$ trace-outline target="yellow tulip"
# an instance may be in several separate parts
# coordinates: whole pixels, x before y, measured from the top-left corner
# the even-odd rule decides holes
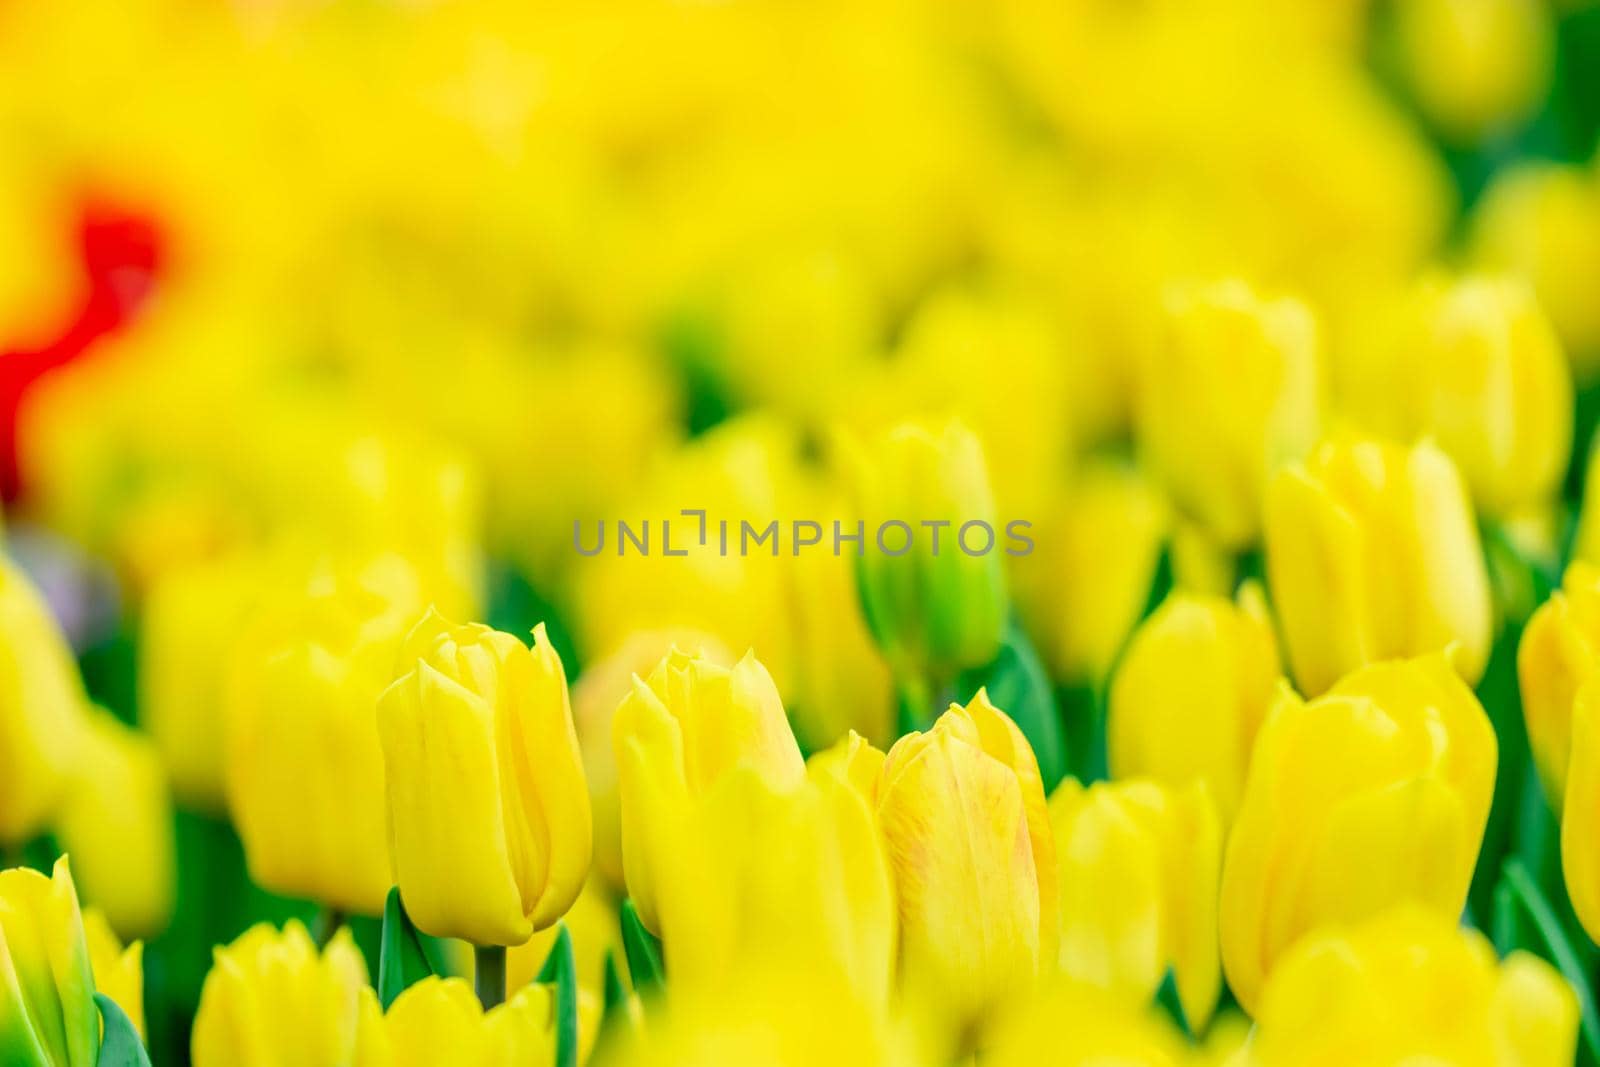
[[[608,952],[622,977],[627,978],[626,959],[620,936],[617,901],[597,877],[592,876],[560,924],[536,933],[524,944],[508,948],[506,968],[507,989],[515,990],[536,980],[563,927],[569,931],[573,942],[580,988],[587,994],[602,995],[604,987],[604,964]],[[462,977],[472,977],[472,972],[463,970]]]
[[[1531,115],[1545,97],[1551,76],[1555,31],[1546,5],[1536,0],[1403,0],[1396,8],[1397,36],[1406,73],[1423,111],[1454,141],[1473,144],[1493,133],[1512,130]]]
[[[1581,511],[1573,549],[1573,557],[1600,567],[1600,450],[1593,450],[1586,465],[1583,500],[1584,505]]]
[[[1013,997],[1024,994],[1056,965],[1060,917],[1056,859],[1045,798],[1034,754],[1019,729],[980,691],[965,708],[953,705],[926,733],[914,732],[899,739],[885,758],[876,790],[877,811],[888,850],[898,899],[902,983],[934,1018],[958,1030],[978,1025]]]
[[[170,568],[148,592],[141,621],[137,672],[141,723],[157,744],[169,772],[174,793],[183,805],[208,811],[221,810],[225,804],[223,685],[231,649],[251,612],[271,586],[265,566],[251,555],[237,553],[217,559]]]
[[[268,598],[240,633],[223,688],[228,802],[254,881],[275,892],[315,900],[346,912],[379,915],[392,882],[385,823],[383,754],[374,707],[394,673],[396,656],[407,630],[426,609],[418,575],[410,563],[394,555],[379,555],[353,566],[318,566],[300,588]]]
[[[592,837],[590,809],[562,665],[540,625],[534,629],[532,650],[512,636],[478,624],[454,625],[432,612],[406,637],[400,656],[402,674],[378,699],[378,721],[387,783],[389,835],[393,868],[405,904],[420,930],[486,945],[520,944],[561,917],[576,898],[589,870]]]
[[[254,926],[228,946],[215,948],[212,968],[203,985],[192,1036],[191,1051],[195,1067],[339,1067],[357,1063],[371,1015],[378,1011],[377,1000],[368,983],[366,964],[346,929],[341,929],[319,954],[306,929],[292,920],[280,931],[265,923]]]
[[[1109,762],[1114,778],[1147,777],[1174,787],[1202,781],[1209,789],[1225,821],[1237,808],[1256,733],[1277,691],[1280,668],[1272,624],[1258,586],[1252,583],[1242,589],[1238,604],[1223,598],[1174,592],[1135,632],[1113,678],[1109,698]]]
[[[1519,283],[1499,279],[1469,278],[1446,287],[1431,287],[1422,296],[1421,334],[1398,361],[1414,377],[1400,386],[1414,397],[1418,408],[1413,432],[1429,434],[1459,467],[1481,511],[1499,519],[1548,501],[1566,473],[1572,439],[1573,389],[1566,358],[1552,327],[1530,292]]]
[[[171,801],[160,757],[149,739],[97,708],[91,713],[71,780],[71,791],[64,797],[55,828],[63,850],[72,856],[82,898],[95,906],[122,937],[151,937],[166,929],[175,901],[176,859]]]
[[[145,1028],[143,960],[143,943],[135,940],[124,947],[104,915],[91,906],[81,912],[95,989],[111,998],[129,1018],[141,1038],[146,1037]]]
[[[982,448],[976,436],[957,420],[938,428],[903,422],[881,436],[869,450],[853,445],[856,501],[865,532],[858,563],[860,593],[868,622],[893,671],[902,678],[953,678],[961,669],[986,665],[998,651],[1008,607],[1002,562],[1008,531],[999,527]]]
[[[1147,604],[1162,552],[1174,525],[1163,493],[1138,470],[1106,462],[1090,463],[1065,490],[1059,509],[1041,523],[1035,552],[1016,561],[1018,603],[1031,631],[1039,635],[1040,651],[1056,676],[1073,682],[1098,684],[1106,678]]]
[[[1592,676],[1578,688],[1573,702],[1571,728],[1571,761],[1564,769],[1564,788],[1561,812],[1561,859],[1569,896],[1576,914],[1591,938],[1600,943],[1600,683]]]
[[[737,768],[749,768],[776,788],[797,784],[804,775],[804,763],[777,690],[763,665],[750,653],[730,670],[701,655],[690,655],[674,648],[643,681],[636,677],[632,692],[620,703],[613,720],[613,737],[620,787],[623,859],[628,890],[646,926],[659,934],[662,929],[658,906],[661,874],[671,863],[668,827],[685,812],[689,803]]]
[[[1175,1029],[1150,1006],[1134,1003],[1095,986],[1063,981],[1045,991],[1012,1014],[980,1061],[989,1067],[1097,1067],[1112,1064],[1122,1067],[1198,1067],[1199,1062]]]
[[[83,728],[84,695],[75,662],[65,639],[46,602],[27,576],[7,557],[0,555],[0,842],[21,843],[40,831],[53,813],[76,755]]]
[[[500,1067],[511,1064],[533,1067],[553,1067],[556,1062],[555,1003],[550,985],[524,985],[507,1000],[486,1013],[468,984],[463,979],[434,977],[423,979],[400,993],[384,1016],[380,1036],[362,1042],[361,1067],[426,1067],[447,1063],[470,1067]]]
[[[1427,442],[1408,449],[1373,440],[1337,438],[1321,444],[1308,461],[1281,469],[1268,492],[1266,527],[1267,574],[1289,661],[1299,688],[1310,695],[1321,693],[1347,672],[1378,660],[1437,651],[1455,643],[1454,663],[1469,684],[1479,679],[1488,656],[1492,624],[1488,581],[1470,502],[1457,470],[1446,455]]]
[[[1572,562],[1563,576],[1562,586],[1532,614],[1518,644],[1517,662],[1524,719],[1536,767],[1548,801],[1555,812],[1561,813],[1573,749],[1574,707],[1576,696],[1587,680],[1596,676],[1600,661],[1600,568],[1581,560]]]
[[[1223,836],[1215,804],[1202,784],[1178,789],[1138,780],[1082,786],[1067,778],[1050,798],[1049,808],[1060,875],[1061,909],[1060,965],[1070,979],[1114,992],[1132,1005],[1148,1004],[1171,968],[1185,1016],[1197,1033],[1205,1030],[1222,985],[1217,943],[1217,896]]]
[[[1498,964],[1489,942],[1478,932],[1458,927],[1455,918],[1412,907],[1400,907],[1349,928],[1331,928],[1308,937],[1281,962],[1265,988],[1247,1063],[1252,1067],[1333,1067],[1435,1063],[1474,1067],[1563,1067],[1573,1062],[1577,1043],[1578,1004],[1571,990],[1549,964],[1520,951]]]
[[[1257,1008],[1263,984],[1279,960],[1304,936],[1322,924],[1360,921],[1400,902],[1417,902],[1453,918],[1462,911],[1493,794],[1497,755],[1496,736],[1481,705],[1440,653],[1414,660],[1387,662],[1357,670],[1320,698],[1306,704],[1286,688],[1258,735],[1241,805],[1225,854],[1220,901],[1221,953],[1229,984],[1246,1010]]]
[[[669,861],[654,872],[657,910],[675,992],[684,986],[729,988],[768,967],[805,973],[835,995],[880,1008],[888,1004],[895,949],[895,903],[886,856],[868,800],[846,784],[826,774],[787,788],[775,788],[755,769],[745,765],[730,771],[691,804],[678,821],[662,830],[668,834],[661,855]]]
[[[1529,282],[1559,335],[1578,380],[1589,383],[1600,368],[1600,301],[1595,301],[1588,280],[1600,275],[1600,183],[1592,172],[1575,166],[1548,162],[1527,162],[1500,168],[1476,208],[1473,231],[1474,261],[1487,269],[1508,272]]]
[[[1269,475],[1281,462],[1303,456],[1316,441],[1321,404],[1321,374],[1316,325],[1307,307],[1293,299],[1265,300],[1243,282],[1232,281],[1173,291],[1167,302],[1165,339],[1141,366],[1136,425],[1140,453],[1162,479],[1175,501],[1229,548],[1243,548],[1255,540],[1260,529],[1262,500]]]
[[[95,989],[83,921],[66,857],[57,860],[50,878],[24,867],[0,871],[0,1062],[19,1067],[94,1067],[98,1059],[101,1020],[93,996]]]

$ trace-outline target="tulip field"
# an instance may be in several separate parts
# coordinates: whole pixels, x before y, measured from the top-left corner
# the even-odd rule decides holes
[[[0,1067],[1600,1067],[1600,0],[0,0]]]

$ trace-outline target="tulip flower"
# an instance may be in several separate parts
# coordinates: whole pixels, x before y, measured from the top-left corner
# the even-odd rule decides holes
[[[1405,337],[1404,349],[1395,361],[1404,379],[1391,389],[1414,406],[1406,421],[1411,434],[1428,435],[1456,462],[1481,512],[1502,519],[1547,502],[1565,476],[1572,442],[1573,386],[1566,358],[1548,318],[1524,284],[1474,276],[1451,284],[1426,286],[1419,300],[1417,335]]]
[[[428,1067],[446,1063],[468,1067],[553,1067],[556,1063],[556,1035],[554,993],[549,985],[523,985],[506,1002],[485,1012],[465,980],[435,976],[423,979],[399,994],[384,1016],[381,1029],[363,1041],[360,1062],[367,1067]]]
[[[43,829],[65,785],[82,734],[85,697],[71,650],[42,596],[16,564],[0,554],[0,842],[21,843]]]
[[[124,947],[103,913],[90,906],[81,912],[95,990],[110,997],[126,1014],[141,1038],[145,1038],[143,943],[135,940]]]
[[[1517,661],[1523,714],[1534,760],[1547,799],[1555,813],[1561,813],[1573,748],[1574,706],[1577,693],[1600,667],[1600,567],[1577,560],[1565,572],[1561,587],[1531,615],[1517,648]]]
[[[975,1026],[1056,966],[1060,918],[1056,859],[1044,794],[1034,755],[1019,729],[980,692],[965,707],[953,706],[926,733],[914,732],[899,739],[885,758],[876,791],[878,817],[888,849],[898,900],[902,983],[934,1017],[960,1028]]]
[[[1011,1016],[981,1061],[989,1067],[1098,1067],[1108,1064],[1131,1067],[1199,1067],[1203,1062],[1171,1024],[1146,1005],[1136,1004],[1093,985],[1065,982],[1046,991]]]
[[[0,871],[0,1062],[17,1067],[96,1067],[100,1043],[100,1015],[93,998],[95,987],[82,917],[66,857],[57,860],[50,878],[24,867]]]
[[[1275,637],[1259,587],[1252,582],[1243,589],[1237,604],[1220,597],[1174,592],[1134,633],[1113,678],[1109,698],[1109,760],[1113,778],[1147,777],[1175,787],[1202,781],[1210,791],[1224,820],[1236,810],[1256,733],[1276,693],[1280,671]]]
[[[1507,272],[1528,281],[1560,337],[1576,378],[1585,383],[1593,381],[1600,356],[1600,302],[1595,301],[1588,280],[1600,274],[1600,185],[1590,171],[1575,165],[1541,161],[1512,164],[1498,169],[1475,210],[1473,230],[1474,261],[1485,269]]]
[[[1322,443],[1305,464],[1286,466],[1274,478],[1267,496],[1266,561],[1271,595],[1296,683],[1306,694],[1320,694],[1345,674],[1365,664],[1457,646],[1453,661],[1469,684],[1481,677],[1490,646],[1491,610],[1488,580],[1466,487],[1450,459],[1430,443],[1407,449],[1373,440],[1338,438]]]
[[[1206,1029],[1222,985],[1217,945],[1217,887],[1220,874],[1223,836],[1216,808],[1203,784],[1177,789],[1139,780],[1094,784],[1086,789],[1067,778],[1050,797],[1049,809],[1059,867],[1061,902],[1060,965],[1070,979],[1112,991],[1136,1006],[1152,1000],[1170,967],[1186,1019],[1197,1033]]]
[[[408,634],[400,654],[402,674],[378,699],[378,719],[387,785],[389,837],[394,874],[408,911],[420,929],[438,936],[460,937],[485,947],[518,944],[557,921],[581,891],[591,857],[591,816],[562,664],[540,625],[534,629],[532,650],[512,636],[478,624],[455,625],[432,612]]]
[[[1263,984],[1277,963],[1304,935],[1327,923],[1359,921],[1398,903],[1415,902],[1454,919],[1464,905],[1492,799],[1497,757],[1496,738],[1484,710],[1441,653],[1412,660],[1381,663],[1354,672],[1321,697],[1306,704],[1286,688],[1259,732],[1241,804],[1226,850],[1221,886],[1220,927],[1222,958],[1230,986],[1247,1011],[1257,1008]]]
[[[308,1067],[338,1067],[359,1062],[356,1054],[370,1039],[366,1034],[379,1007],[367,980],[366,966],[347,929],[341,929],[320,953],[303,926],[292,919],[281,931],[265,923],[254,926],[228,946],[215,948],[213,965],[203,985],[192,1036],[192,1059],[195,1067],[275,1067],[292,1064]]]
[[[1575,912],[1591,939],[1600,942],[1600,681],[1593,675],[1578,688],[1572,706],[1570,763],[1564,770],[1564,790],[1561,808],[1561,859],[1569,896]]]
[[[1263,992],[1248,1062],[1253,1067],[1344,1067],[1351,1064],[1446,1063],[1463,1067],[1566,1067],[1573,1062],[1577,1044],[1578,1004],[1570,988],[1550,965],[1527,953],[1515,952],[1499,963],[1489,942],[1478,932],[1457,927],[1455,918],[1412,907],[1400,907],[1353,926],[1328,928],[1307,938],[1279,963]]]
[[[95,906],[122,936],[151,937],[165,930],[175,902],[176,862],[172,806],[162,761],[149,739],[101,709],[91,710],[67,795],[63,798],[55,829],[63,849],[71,855],[82,898]]]
[[[897,677],[902,680],[951,679],[962,669],[986,665],[998,651],[1008,606],[1003,570],[1004,531],[999,531],[982,448],[970,429],[954,420],[940,429],[906,422],[885,433],[870,451],[854,445],[856,502],[867,541],[859,553],[859,586],[868,624]]]
[[[1320,365],[1316,325],[1307,307],[1293,299],[1265,299],[1241,281],[1173,290],[1167,301],[1164,340],[1141,366],[1136,425],[1139,450],[1183,510],[1196,517],[1226,547],[1241,548],[1254,541],[1260,528],[1262,499],[1270,472],[1281,463],[1304,455],[1316,441],[1321,404]]]
[[[1583,497],[1584,506],[1581,511],[1572,551],[1574,558],[1600,567],[1600,452],[1591,451],[1585,473]]]
[[[1471,145],[1497,132],[1510,131],[1531,116],[1545,96],[1551,77],[1555,33],[1549,9],[1534,0],[1404,0],[1396,5],[1396,36],[1405,72],[1422,110],[1453,142]]]
[[[374,707],[394,674],[396,656],[408,629],[425,610],[419,578],[411,564],[395,555],[378,555],[355,566],[318,567],[299,589],[268,598],[241,633],[223,689],[226,735],[227,796],[254,881],[278,893],[315,900],[343,912],[379,915],[392,882],[385,821],[383,752]]]
[[[664,929],[658,912],[659,880],[670,860],[669,827],[684,814],[689,803],[737,768],[748,768],[777,789],[798,784],[805,774],[804,763],[777,690],[764,666],[749,652],[730,671],[703,657],[673,649],[644,680],[635,679],[633,690],[618,707],[613,722],[613,739],[620,785],[623,857],[628,891],[645,925],[658,934]]]

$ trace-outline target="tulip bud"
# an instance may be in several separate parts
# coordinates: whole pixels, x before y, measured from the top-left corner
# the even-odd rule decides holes
[[[1529,953],[1514,952],[1498,965],[1491,945],[1477,931],[1457,927],[1456,919],[1413,907],[1399,907],[1353,927],[1333,927],[1308,937],[1282,960],[1264,989],[1248,1063],[1262,1067],[1344,1067],[1351,1064],[1443,1064],[1533,1067],[1565,1067],[1574,1061],[1579,1010],[1575,996],[1554,969]]]
[[[984,1051],[981,1061],[987,1067],[1100,1067],[1105,1064],[1132,1067],[1198,1067],[1211,1061],[1189,1046],[1173,1025],[1143,1004],[1133,1005],[1123,998],[1091,985],[1063,981],[1026,1004],[1006,1020],[992,1046]]]
[[[1238,605],[1221,597],[1174,593],[1136,630],[1113,678],[1109,701],[1109,760],[1113,778],[1148,777],[1175,787],[1203,781],[1225,821],[1236,811],[1256,733],[1277,691],[1280,670],[1275,638],[1258,585],[1251,583],[1242,588]]]
[[[143,943],[136,940],[124,947],[103,914],[92,907],[83,909],[82,917],[95,990],[110,997],[125,1013],[142,1039],[146,1037],[144,1004]]]
[[[878,817],[888,849],[898,900],[901,937],[900,959],[903,984],[936,1020],[948,1020],[958,1028],[975,1026],[1016,995],[1026,994],[1038,977],[1054,970],[1058,950],[1059,912],[1056,859],[1044,794],[1034,755],[1019,729],[980,691],[965,708],[953,705],[926,733],[914,732],[902,737],[887,754],[876,790]]]
[[[0,1062],[18,1067],[95,1067],[100,1051],[100,1016],[93,998],[95,986],[81,913],[66,856],[56,860],[51,878],[25,867],[0,871]]]
[[[1528,118],[1544,98],[1551,76],[1554,32],[1548,11],[1540,0],[1403,0],[1397,6],[1398,40],[1409,81],[1423,110],[1449,138],[1459,143],[1474,143],[1495,132],[1509,129]]]
[[[1600,942],[1600,683],[1592,674],[1577,690],[1572,706],[1571,737],[1571,761],[1565,768],[1565,782],[1561,812],[1561,857],[1568,893],[1575,912],[1591,939]]]
[[[951,679],[961,670],[986,665],[999,650],[1007,609],[1000,537],[982,449],[975,435],[956,420],[938,430],[917,423],[903,423],[881,437],[870,456],[859,455],[855,464],[857,505],[865,527],[858,572],[862,603],[871,629],[897,677]]]
[[[1262,497],[1270,472],[1283,461],[1300,457],[1315,443],[1322,397],[1316,324],[1306,306],[1293,299],[1265,300],[1240,281],[1175,290],[1167,300],[1165,342],[1153,349],[1141,368],[1136,430],[1141,455],[1160,476],[1180,508],[1197,518],[1223,545],[1239,549],[1254,541],[1260,528]]]
[[[1100,463],[1089,465],[1064,492],[1059,510],[1048,518],[1037,536],[1037,551],[1018,561],[1020,608],[1031,632],[1039,634],[1040,650],[1056,676],[1074,683],[1102,683],[1146,607],[1172,523],[1169,506],[1159,488],[1141,472],[1128,466]]]
[[[85,698],[72,652],[42,596],[16,564],[0,554],[0,842],[21,843],[39,832],[53,812],[77,753],[81,733]]]
[[[79,753],[55,827],[63,849],[72,856],[82,897],[101,911],[115,930],[124,936],[153,936],[165,930],[174,906],[176,859],[171,801],[161,760],[150,740],[104,711],[95,708],[88,718]]]
[[[1592,279],[1600,276],[1600,183],[1592,172],[1573,166],[1540,161],[1500,168],[1475,210],[1474,260],[1489,269],[1508,272],[1529,282],[1559,335],[1578,380],[1589,383],[1600,368],[1600,301],[1594,300]]]
[[[1548,501],[1566,473],[1572,439],[1573,395],[1570,370],[1556,335],[1530,292],[1517,282],[1475,278],[1444,287],[1428,287],[1421,299],[1420,334],[1396,362],[1409,374],[1401,388],[1416,404],[1413,432],[1430,435],[1459,467],[1481,512],[1501,518]]]
[[[170,775],[174,794],[185,806],[212,812],[225,807],[223,684],[230,652],[249,614],[270,587],[271,579],[259,561],[238,554],[168,570],[152,587],[146,599],[140,629],[137,677],[141,723],[156,743]]]
[[[404,990],[391,1005],[375,1040],[362,1042],[363,1067],[428,1067],[445,1063],[467,1067],[556,1067],[556,1014],[552,987],[538,984],[523,985],[505,1002],[485,1012],[469,985],[461,978],[428,977]]]
[[[1600,567],[1600,449],[1591,450],[1585,473],[1583,504],[1572,549],[1573,558]]]
[[[1600,567],[1577,560],[1566,570],[1561,587],[1533,613],[1523,632],[1516,654],[1523,714],[1532,752],[1548,803],[1558,815],[1562,810],[1571,755],[1575,697],[1586,681],[1596,675],[1600,660]]]
[[[223,689],[228,802],[255,882],[277,893],[311,899],[356,915],[379,915],[392,882],[385,822],[383,755],[374,707],[394,674],[396,655],[408,629],[427,607],[415,568],[397,555],[378,555],[353,568],[321,567],[296,591],[268,598],[239,636]]]
[[[194,1067],[274,1067],[284,1064],[329,1065],[357,1063],[379,1008],[368,982],[366,966],[347,929],[341,929],[320,954],[302,924],[292,920],[280,931],[265,923],[250,928],[229,946],[215,948],[212,968],[205,980],[194,1024],[191,1048]]]
[[[1224,863],[1220,903],[1221,950],[1229,984],[1247,1011],[1257,1007],[1262,985],[1280,958],[1308,932],[1327,923],[1359,921],[1397,903],[1416,901],[1454,919],[1462,910],[1484,830],[1494,786],[1497,752],[1495,734],[1481,705],[1440,653],[1413,660],[1381,663],[1354,672],[1320,698],[1306,704],[1286,688],[1260,731]]]
[[[624,869],[629,893],[647,927],[659,934],[663,930],[657,907],[659,873],[670,863],[669,827],[684,814],[688,804],[737,768],[749,768],[776,789],[795,785],[804,777],[804,763],[772,679],[760,662],[749,652],[731,671],[702,656],[672,650],[643,681],[636,677],[632,692],[620,703],[613,721],[613,736],[620,788]]]
[[[1060,873],[1061,901],[1060,968],[1073,980],[1112,991],[1136,1006],[1150,1002],[1171,968],[1186,1019],[1196,1032],[1203,1032],[1213,1012],[1222,983],[1217,944],[1217,889],[1221,864],[1222,832],[1216,808],[1202,784],[1176,790],[1147,781],[1097,783],[1086,789],[1067,778],[1050,798],[1049,809]]]
[[[1471,506],[1462,480],[1448,457],[1428,442],[1407,449],[1373,440],[1339,438],[1321,444],[1307,462],[1280,469],[1269,488],[1266,521],[1267,572],[1273,601],[1296,682],[1305,693],[1320,694],[1343,675],[1369,662],[1433,652],[1456,644],[1453,661],[1464,679],[1476,683],[1487,660],[1491,634],[1489,585]]]
[[[432,612],[407,636],[399,658],[404,672],[379,698],[378,719],[386,776],[392,866],[406,907],[419,928],[437,936],[460,937],[482,945],[517,945],[560,918],[580,892],[590,864],[592,835],[589,804],[562,665],[540,625],[534,629],[532,650],[513,637],[478,624],[454,625]]]

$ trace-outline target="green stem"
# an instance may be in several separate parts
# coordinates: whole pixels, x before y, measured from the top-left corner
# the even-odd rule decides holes
[[[1597,1012],[1594,994],[1584,967],[1565,934],[1560,920],[1521,861],[1513,859],[1507,862],[1504,872],[1505,879],[1520,900],[1524,910],[1547,951],[1549,959],[1573,987],[1579,1002],[1582,1045],[1590,1063],[1600,1062],[1600,1016]]]
[[[506,963],[507,951],[504,946],[475,946],[475,986],[478,998],[486,1011],[504,1003],[506,991]]]

